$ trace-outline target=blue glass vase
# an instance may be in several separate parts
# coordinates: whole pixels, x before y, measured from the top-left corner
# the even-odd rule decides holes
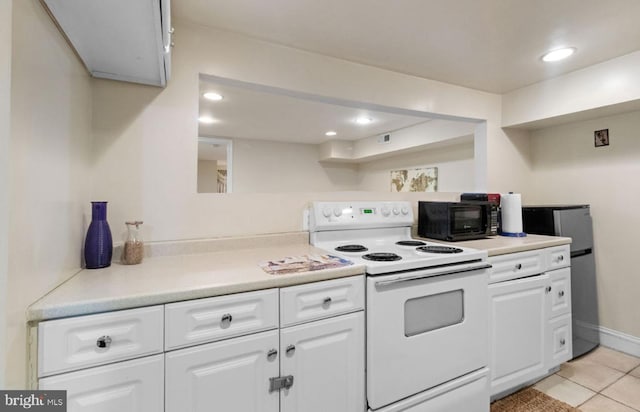
[[[113,248],[111,232],[106,218],[107,212],[107,202],[92,202],[92,220],[88,229],[84,247],[84,255],[87,269],[95,269],[108,267],[111,263]]]

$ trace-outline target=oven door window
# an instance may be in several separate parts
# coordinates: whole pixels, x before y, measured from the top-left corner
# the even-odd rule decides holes
[[[429,332],[434,330],[461,323],[464,319],[464,298],[462,289],[431,295],[410,299],[405,302],[404,315],[404,332],[406,337],[409,337]]]

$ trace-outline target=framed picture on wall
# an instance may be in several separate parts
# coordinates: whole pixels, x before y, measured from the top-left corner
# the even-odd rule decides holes
[[[603,130],[598,130],[594,132],[594,141],[595,147],[608,146],[609,144],[609,133],[608,129],[601,129]]]
[[[436,192],[437,190],[438,172],[437,167],[432,167],[428,168],[404,169],[391,171],[391,192]]]

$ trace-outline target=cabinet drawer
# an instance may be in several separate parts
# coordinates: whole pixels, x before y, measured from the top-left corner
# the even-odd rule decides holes
[[[561,246],[555,247],[545,249],[546,254],[547,258],[547,270],[552,270],[565,267],[569,267],[571,260],[570,249],[569,245],[565,245]]]
[[[40,377],[130,358],[163,352],[163,305],[143,308],[41,322],[38,326],[38,369]]]
[[[570,268],[563,268],[547,272],[551,279],[551,310],[549,316],[551,318],[571,312],[571,273]]]
[[[572,357],[572,329],[571,314],[567,314],[553,319],[549,323],[549,338],[550,340],[547,344],[547,369],[553,368],[571,359]]]
[[[490,273],[489,283],[499,282],[539,274],[545,272],[545,262],[543,249],[531,251],[523,252],[494,256],[488,258],[489,263],[493,266]]]
[[[165,342],[167,350],[208,342],[221,340],[227,338],[265,330],[278,328],[278,294],[276,288],[262,291],[242,293],[176,303],[166,305],[165,312],[166,319],[165,336]]]
[[[280,318],[282,327],[337,315],[363,309],[364,305],[364,276],[350,277],[284,288],[280,290],[281,307]]]
[[[40,379],[39,390],[67,390],[67,403],[69,412],[112,412],[116,411],[139,412],[164,411],[164,355],[156,355],[148,357],[112,364]]]

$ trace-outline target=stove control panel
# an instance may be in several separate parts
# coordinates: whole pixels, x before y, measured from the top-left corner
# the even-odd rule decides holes
[[[414,223],[413,212],[410,202],[403,201],[387,202],[360,202],[313,202],[310,213],[310,231],[337,230],[360,228],[396,227],[403,226],[410,226]]]

